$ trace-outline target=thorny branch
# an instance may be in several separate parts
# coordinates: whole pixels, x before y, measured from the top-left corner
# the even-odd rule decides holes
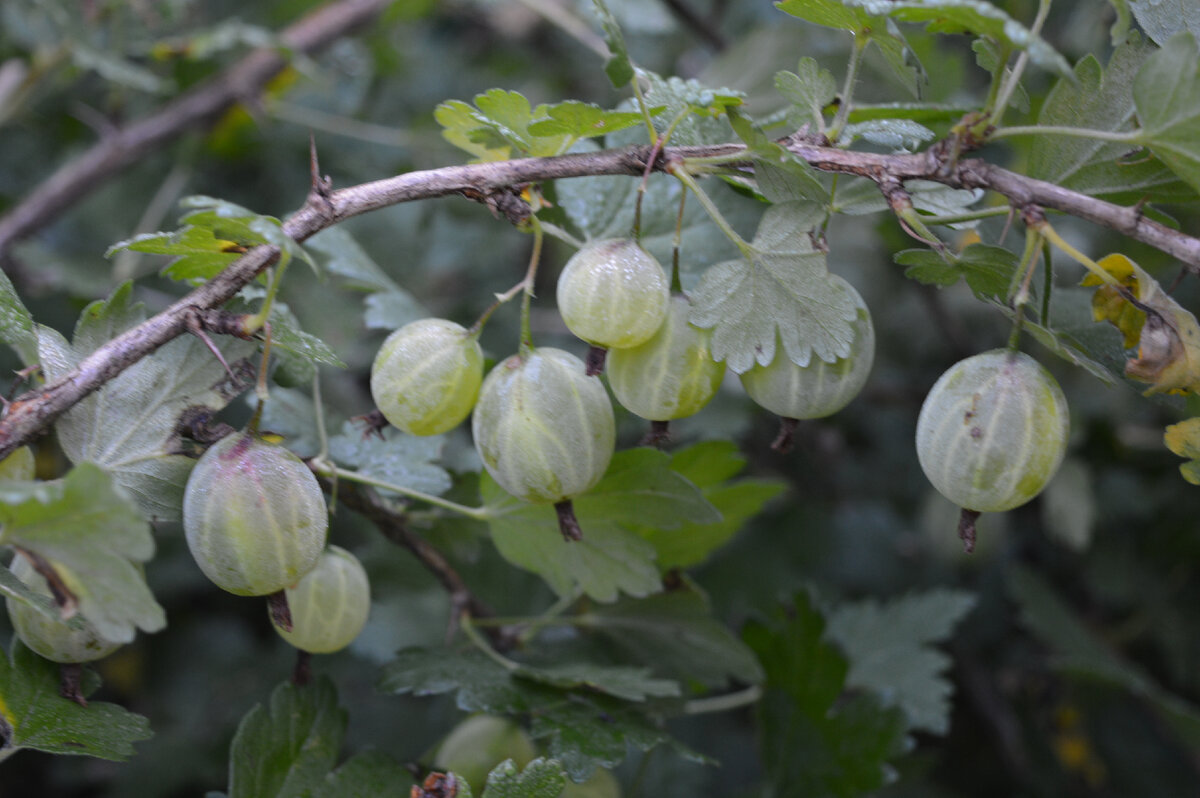
[[[448,167],[412,172],[334,191],[318,178],[304,206],[284,223],[284,232],[299,242],[348,218],[403,202],[458,195],[480,201],[512,218],[518,186],[550,180],[597,175],[624,175],[640,177],[648,166],[658,172],[689,158],[733,155],[745,148],[740,143],[656,150],[649,145],[595,152]],[[1157,248],[1185,263],[1191,272],[1200,273],[1200,240],[1145,218],[1138,207],[1124,207],[1017,174],[976,158],[948,163],[937,147],[925,153],[885,155],[850,151],[793,140],[784,141],[789,150],[818,170],[867,177],[886,189],[911,179],[931,180],[958,188],[983,188],[1002,194],[1017,208],[1042,208],[1060,211],[1112,229]],[[72,372],[52,383],[18,397],[0,422],[0,458],[48,427],[58,416],[143,357],[189,329],[200,311],[220,307],[278,257],[278,249],[262,246],[250,250],[219,275],[153,317],[95,350]],[[749,160],[733,166],[743,170],[751,167]]]

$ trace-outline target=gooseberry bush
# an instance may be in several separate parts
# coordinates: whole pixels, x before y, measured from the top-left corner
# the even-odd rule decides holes
[[[1200,18],[1190,5],[1149,0],[790,0],[770,3],[336,0],[320,5],[275,0],[222,19],[220,5],[12,0],[0,12],[0,331],[8,377],[0,429],[0,794],[276,797],[1192,795],[1200,778],[1199,580],[1200,328],[1191,309],[1200,301]]]

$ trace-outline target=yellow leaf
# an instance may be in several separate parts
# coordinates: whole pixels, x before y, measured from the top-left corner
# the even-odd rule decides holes
[[[1200,416],[1167,427],[1164,436],[1164,442],[1168,449],[1181,457],[1190,458],[1188,463],[1181,464],[1180,469],[1183,476],[1188,482],[1200,485]]]
[[[1165,392],[1183,393],[1200,390],[1200,326],[1195,317],[1164,292],[1157,281],[1124,255],[1112,254],[1099,261],[1099,265],[1119,282],[1120,286],[1104,283],[1095,275],[1088,274],[1080,284],[1099,286],[1093,298],[1093,313],[1096,320],[1107,320],[1122,332],[1126,348],[1137,347],[1137,357],[1127,360],[1125,374],[1131,378],[1152,384],[1145,394]]]

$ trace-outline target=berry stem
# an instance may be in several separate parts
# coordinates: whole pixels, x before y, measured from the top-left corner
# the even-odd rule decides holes
[[[958,525],[958,534],[963,543],[964,552],[969,554],[974,551],[976,540],[976,522],[981,514],[980,511],[971,510],[966,508],[962,508]]]
[[[651,446],[661,449],[671,440],[669,421],[651,421],[651,426],[649,430],[639,443],[640,445]]]
[[[799,425],[799,419],[783,417],[780,424],[778,435],[771,445],[771,449],[782,454],[787,454],[792,450],[794,442],[795,434]]]
[[[292,618],[285,590],[280,590],[267,596],[268,607],[271,618],[275,625],[288,632],[293,630]]]
[[[60,682],[59,695],[85,708],[89,704],[82,693],[82,682],[83,666],[78,663],[65,663],[60,665]]]
[[[588,376],[597,376],[603,372],[605,365],[607,353],[607,349],[603,347],[595,345],[591,345],[587,353],[585,360],[585,374]]]
[[[521,312],[521,329],[519,347],[519,354],[523,357],[529,354],[533,348],[530,320],[531,302],[533,295],[534,283],[541,256],[544,234],[541,224],[535,214],[528,219],[533,230],[534,242],[529,264],[523,283],[523,292]]]
[[[852,104],[852,99],[857,78],[857,74],[866,48],[871,40],[869,36],[865,35],[860,36],[856,34],[854,38],[854,46],[852,50],[842,91],[839,100],[839,106],[837,114],[826,136],[836,145],[837,141],[841,134],[848,119]]]
[[[556,503],[554,507],[557,513],[560,530],[565,540],[569,542],[582,540],[582,530],[574,513],[573,504],[569,498]]]
[[[712,200],[703,190],[682,161],[668,166],[668,171],[683,183],[696,197],[715,224],[748,260],[754,253],[753,247],[737,233]]]
[[[312,669],[311,665],[312,657],[312,653],[297,648],[296,658],[291,677],[291,683],[296,686],[301,687],[311,684],[312,678]]]
[[[322,476],[333,479],[341,479],[396,493],[443,508],[476,520],[487,521],[492,514],[488,507],[470,507],[426,493],[372,478],[354,471],[339,468],[322,459],[314,458],[308,462],[310,469]]]

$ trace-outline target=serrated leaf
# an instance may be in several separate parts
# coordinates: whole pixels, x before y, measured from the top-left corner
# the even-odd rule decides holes
[[[532,123],[528,129],[531,134],[542,137],[551,136],[567,136],[573,139],[585,138],[602,135],[638,125],[642,122],[642,116],[639,112],[625,111],[606,111],[597,105],[570,100],[551,106],[539,107],[545,117]]]
[[[230,747],[229,798],[299,798],[309,790],[320,786],[335,762],[345,731],[348,714],[338,706],[336,691],[328,677],[320,677],[314,684],[302,687],[286,684],[278,685],[272,692],[268,706],[257,705],[242,718]]]
[[[657,560],[660,571],[693,566],[703,562],[712,552],[730,539],[750,517],[758,513],[764,504],[784,490],[785,484],[780,480],[754,479],[728,482],[744,468],[746,462],[733,443],[725,441],[710,441],[700,443],[674,453],[670,461],[670,468],[701,489],[704,496],[720,513],[721,519],[709,523],[688,521],[673,527],[638,525],[635,530],[653,544],[658,554]]]
[[[283,223],[275,217],[259,214],[229,201],[204,195],[191,195],[180,200],[180,207],[196,209],[182,216],[181,221],[191,225],[211,229],[217,237],[274,246],[280,250],[279,265],[284,265],[294,256],[303,260],[319,274],[318,265],[300,244],[284,232]]]
[[[535,157],[564,153],[579,136],[571,132],[569,123],[587,113],[580,108],[541,105],[534,109],[526,98],[518,92],[494,88],[474,98],[475,108],[457,100],[441,103],[435,112],[435,117],[443,129],[443,136],[452,143],[476,156],[475,161],[503,160],[520,155]],[[625,118],[619,115],[611,120],[615,129],[620,129]],[[556,125],[550,115],[558,109],[564,120]],[[553,123],[534,131],[533,125],[548,119]],[[605,113],[597,108],[600,114],[599,121],[603,122]]]
[[[949,730],[950,700],[954,688],[944,674],[951,664],[951,658],[929,645],[946,640],[953,629],[975,605],[975,596],[961,591],[934,589],[921,594],[903,596],[884,604],[871,600],[840,605],[830,614],[827,635],[842,648],[851,663],[845,686],[874,691],[884,704],[900,706],[907,718],[908,728],[943,735]]]
[[[36,552],[51,562],[78,599],[79,612],[91,622],[100,636],[115,643],[132,641],[137,627],[151,633],[165,627],[165,614],[151,593],[136,563],[147,562],[154,554],[154,543],[149,526],[131,500],[117,489],[111,477],[98,466],[82,462],[62,479],[49,482],[0,482],[0,542]]]
[[[947,262],[939,253],[923,249],[904,250],[893,255],[895,262],[906,267],[905,276],[926,284],[949,286],[964,278],[976,297],[981,299],[992,297],[1004,298],[1007,294],[1013,275],[1019,263],[1017,255],[1001,247],[982,244],[972,244],[956,257],[953,262]]]
[[[620,592],[640,597],[662,589],[652,546],[630,529],[650,522],[669,529],[685,522],[710,523],[720,520],[719,512],[706,500],[698,488],[669,467],[669,456],[655,450],[640,448],[616,453],[604,478],[591,490],[573,499],[575,512],[584,534],[581,541],[563,541],[555,511],[547,505],[532,505],[510,496],[485,473],[480,487],[493,540],[501,554],[512,563],[540,574],[560,596],[580,590],[598,601],[614,601]]]
[[[914,152],[924,142],[936,138],[936,134],[926,127],[914,121],[906,119],[878,119],[850,124],[844,128],[838,146],[848,147],[860,137],[875,145],[889,149],[894,152]]]
[[[555,691],[532,682],[519,682],[513,679],[512,674],[477,650],[459,651],[443,649],[408,648],[402,650],[383,667],[377,687],[382,692],[390,694],[411,694],[417,696],[438,695],[455,692],[457,706],[465,712],[485,712],[495,714],[514,714],[528,712],[534,707],[561,694]]]
[[[179,421],[184,412],[203,408],[215,413],[245,389],[248,384],[231,385],[227,373],[202,340],[194,336],[180,336],[157,350],[153,357],[143,358],[68,411],[56,424],[59,442],[73,464],[87,461],[99,464],[133,497],[146,516],[172,521],[180,518],[183,490],[194,461],[180,454]],[[65,375],[96,348],[145,319],[144,307],[132,301],[132,285],[126,282],[106,301],[91,303],[81,315],[72,344],[68,345],[56,331],[39,327],[39,359],[49,381]],[[255,344],[225,336],[215,342],[236,374],[245,366],[239,360],[253,354]]]
[[[634,78],[635,70],[628,53],[620,27],[603,0],[593,0],[594,11],[599,18],[605,35],[605,41],[610,54],[605,66],[605,72],[614,86],[618,88],[628,85]]]
[[[368,434],[363,428],[350,421],[345,421],[341,433],[329,439],[329,454],[337,462],[374,479],[429,494],[440,495],[451,488],[452,481],[445,469],[435,463],[441,456],[445,436],[413,436],[389,426],[379,435]]]
[[[32,317],[17,294],[7,274],[0,270],[0,340],[12,347],[24,365],[28,366],[38,362],[37,349],[37,336]]]
[[[858,31],[871,26],[876,20],[863,10],[841,0],[786,0],[776,3],[776,7],[791,15],[819,25],[850,31]]]
[[[166,276],[180,281],[197,282],[210,279],[239,257],[244,252],[248,245],[217,237],[211,228],[190,225],[173,232],[163,232],[143,234],[113,244],[106,252],[107,258],[119,251],[125,250],[143,253],[175,256],[162,271]],[[265,282],[265,275],[260,275],[258,281]]]
[[[645,101],[650,108],[663,108],[653,119],[656,131],[661,135],[674,123],[669,144],[676,146],[718,144],[729,141],[730,129],[724,118],[725,110],[743,103],[743,92],[726,88],[712,89],[693,79],[684,79],[674,76],[664,78],[652,72],[642,71],[642,77],[646,82]]]
[[[1153,153],[1194,189],[1200,190],[1200,53],[1192,33],[1179,33],[1172,37],[1160,51],[1149,56],[1138,71],[1133,87],[1133,95],[1141,128],[1137,140],[1150,148]]]
[[[1129,0],[1129,6],[1139,25],[1156,44],[1164,46],[1172,36],[1182,31],[1189,31],[1196,36],[1200,36],[1200,7],[1188,0]],[[1112,1],[1117,5],[1117,0]]]
[[[829,193],[809,164],[794,153],[767,138],[764,133],[742,116],[731,113],[730,122],[734,130],[747,146],[747,153],[754,162],[754,183],[762,195],[772,203],[825,203]]]
[[[1111,370],[1090,355],[1088,349],[1066,330],[1054,327],[1048,327],[1038,322],[1027,319],[1022,324],[1022,329],[1048,350],[1067,362],[1084,369],[1107,385],[1113,385],[1118,382]]]
[[[562,766],[554,759],[537,758],[530,762],[520,773],[512,760],[507,760],[494,768],[488,776],[483,798],[559,798],[566,783],[566,778]]]
[[[777,343],[781,343],[787,356],[802,367],[816,357],[831,363],[849,354],[853,336],[854,304],[848,291],[827,272],[824,253],[814,248],[808,234],[821,218],[820,209],[806,203],[785,203],[772,206],[764,216],[748,257],[712,266],[692,296],[693,308],[688,320],[700,327],[714,329],[711,347],[714,360],[724,360],[733,372],[741,374],[757,363],[767,366],[775,356]]]
[[[599,665],[588,663],[579,663],[544,667],[522,667],[514,671],[515,676],[558,688],[582,688],[633,702],[641,702],[653,697],[673,697],[681,695],[677,681],[653,677],[648,668]]]
[[[640,599],[625,599],[610,605],[596,606],[575,617],[581,628],[597,633],[624,655],[654,668],[657,672],[719,688],[733,680],[746,684],[757,684],[763,679],[763,671],[752,651],[726,627],[713,617],[705,599],[697,592],[677,590]]]
[[[85,708],[59,695],[60,677],[58,665],[36,655],[18,640],[14,640],[11,654],[0,652],[0,761],[22,748],[64,755],[83,755],[118,761],[126,760],[134,754],[133,744],[153,737],[147,719],[112,703],[92,702]]]
[[[1053,654],[1051,664],[1055,669],[1101,680],[1123,688],[1152,704],[1186,745],[1193,748],[1200,745],[1200,708],[1161,687],[1149,675],[1117,654],[1080,620],[1075,613],[1042,578],[1027,568],[1019,567],[1010,572],[1007,592],[1020,609],[1020,622],[1042,641]]]
[[[973,109],[965,106],[956,106],[928,103],[885,103],[881,104],[855,104],[849,115],[848,121],[853,123],[878,119],[909,119],[927,125],[946,125],[956,122]]]
[[[905,738],[904,717],[898,709],[882,707],[869,693],[840,700],[848,669],[845,659],[823,638],[825,623],[806,595],[799,594],[791,611],[776,617],[770,625],[758,622],[748,624],[742,636],[758,656],[766,672],[766,691],[759,705],[761,744],[774,796],[857,796],[877,789],[889,781],[888,760],[903,751]]]
[[[798,130],[808,124],[810,133],[822,133],[825,129],[823,110],[835,98],[837,91],[836,83],[830,71],[821,68],[813,58],[805,56],[800,61],[795,73],[784,71],[776,73],[774,83],[776,90],[794,106],[787,116],[789,129]]]
[[[1187,458],[1189,461],[1180,465],[1180,470],[1185,480],[1193,484],[1200,485],[1200,418],[1191,418],[1184,421],[1167,427],[1164,436],[1164,443],[1169,450],[1180,457]]]
[[[408,798],[413,781],[411,772],[390,756],[378,751],[367,751],[355,755],[335,770],[325,776],[324,780],[305,794],[305,798]]]

